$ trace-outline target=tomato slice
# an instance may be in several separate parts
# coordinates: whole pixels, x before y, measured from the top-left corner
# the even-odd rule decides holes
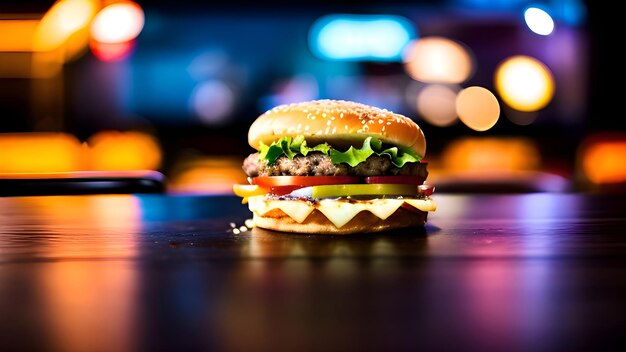
[[[251,184],[260,186],[265,188],[289,186],[294,189],[311,186],[320,185],[345,184],[361,183],[360,178],[355,176],[258,176],[260,177],[255,177],[250,180]]]
[[[297,189],[303,188],[300,186],[277,186],[275,187],[270,187],[268,193],[276,195],[283,195],[288,194]]]
[[[420,195],[427,196],[427,197],[432,195],[434,193],[435,187],[431,185],[430,185],[423,184],[418,186],[418,194]]]
[[[425,181],[423,177],[417,176],[372,176],[364,178],[364,182],[367,184],[401,184],[420,185]]]

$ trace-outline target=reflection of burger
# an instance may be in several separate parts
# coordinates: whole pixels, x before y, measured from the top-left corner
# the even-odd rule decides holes
[[[417,124],[407,117],[384,110],[354,102],[330,100],[319,100],[279,106],[261,115],[250,127],[248,135],[249,144],[258,151],[245,159],[243,169],[249,177],[250,185],[234,185],[234,192],[248,202],[256,227],[287,232],[337,234],[375,232],[425,225],[428,211],[436,210],[435,204],[429,197],[433,189],[423,183],[428,175],[427,164],[423,159],[426,145],[423,133]]]

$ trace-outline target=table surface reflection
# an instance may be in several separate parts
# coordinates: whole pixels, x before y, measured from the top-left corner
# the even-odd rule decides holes
[[[542,194],[507,195],[436,195],[439,210],[431,214],[425,229],[375,235],[341,236],[287,235],[256,230],[233,234],[230,223],[241,226],[250,214],[238,198],[225,196],[138,195],[0,198],[0,350],[73,351],[215,350],[224,351],[384,350],[456,350],[531,351],[623,349],[626,324],[626,199],[620,195]]]

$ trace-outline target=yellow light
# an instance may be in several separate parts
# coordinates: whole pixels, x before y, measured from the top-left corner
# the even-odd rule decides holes
[[[33,45],[33,39],[36,29],[39,24],[39,20],[0,20],[0,52],[25,52],[32,51]]]
[[[461,83],[465,81],[473,74],[474,68],[474,64],[472,56],[466,47],[455,41],[441,37],[425,37],[417,40],[407,45],[404,54],[405,68],[407,72],[413,79],[428,83]]]
[[[68,134],[56,133],[17,133],[15,134],[0,134],[0,173],[31,173],[54,172],[62,172],[77,171],[83,169],[82,155],[80,143],[76,138]]]
[[[626,163],[624,163],[624,156],[626,156],[626,137],[619,140],[599,140],[591,143],[583,149],[582,158],[582,167],[585,177],[593,183],[600,184],[621,183],[626,182]]]
[[[90,169],[96,171],[154,170],[158,169],[161,163],[161,151],[158,141],[152,136],[148,134],[139,132],[129,132],[103,131],[94,135],[88,140]]]
[[[140,33],[144,24],[144,13],[141,7],[137,3],[130,1],[125,1],[109,5],[102,9],[96,16],[91,26],[91,34],[93,39],[102,43],[122,43],[136,38]]]
[[[77,32],[86,28],[95,14],[96,7],[93,1],[87,0],[61,0],[56,2],[44,16],[41,21],[36,31],[34,39],[34,50],[39,51],[50,51],[60,48],[73,35]]]
[[[532,171],[537,169],[540,165],[540,154],[536,145],[530,140],[522,138],[467,138],[456,140],[448,145],[442,154],[442,163],[445,169],[452,171],[469,171],[483,173],[490,173],[496,171]]]
[[[452,87],[447,85],[435,84],[431,84],[421,89],[417,97],[417,110],[427,122],[440,127],[448,126],[456,122],[457,118],[455,103],[458,91],[457,87]]]
[[[554,80],[551,72],[543,63],[531,57],[519,55],[511,57],[500,63],[496,69],[495,76],[495,86],[498,93],[506,104],[512,108],[521,111],[536,111],[543,108],[552,100],[554,93]]]
[[[463,89],[458,95],[456,101],[456,107],[457,113],[461,121],[469,127],[477,131],[485,131],[493,127],[498,120],[500,113],[500,107],[496,97],[487,89],[482,87],[474,86]]]

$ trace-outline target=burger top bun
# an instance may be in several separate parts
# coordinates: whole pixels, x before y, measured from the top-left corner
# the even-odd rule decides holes
[[[303,135],[310,146],[325,142],[337,148],[348,148],[353,145],[359,147],[366,138],[371,137],[379,139],[385,143],[412,149],[421,157],[425,156],[426,144],[424,134],[418,125],[408,117],[385,110],[359,103],[340,100],[315,100],[304,102],[277,106],[258,117],[249,129],[248,140],[251,147],[258,150],[261,142],[268,145],[282,137],[294,137],[298,135]]]

